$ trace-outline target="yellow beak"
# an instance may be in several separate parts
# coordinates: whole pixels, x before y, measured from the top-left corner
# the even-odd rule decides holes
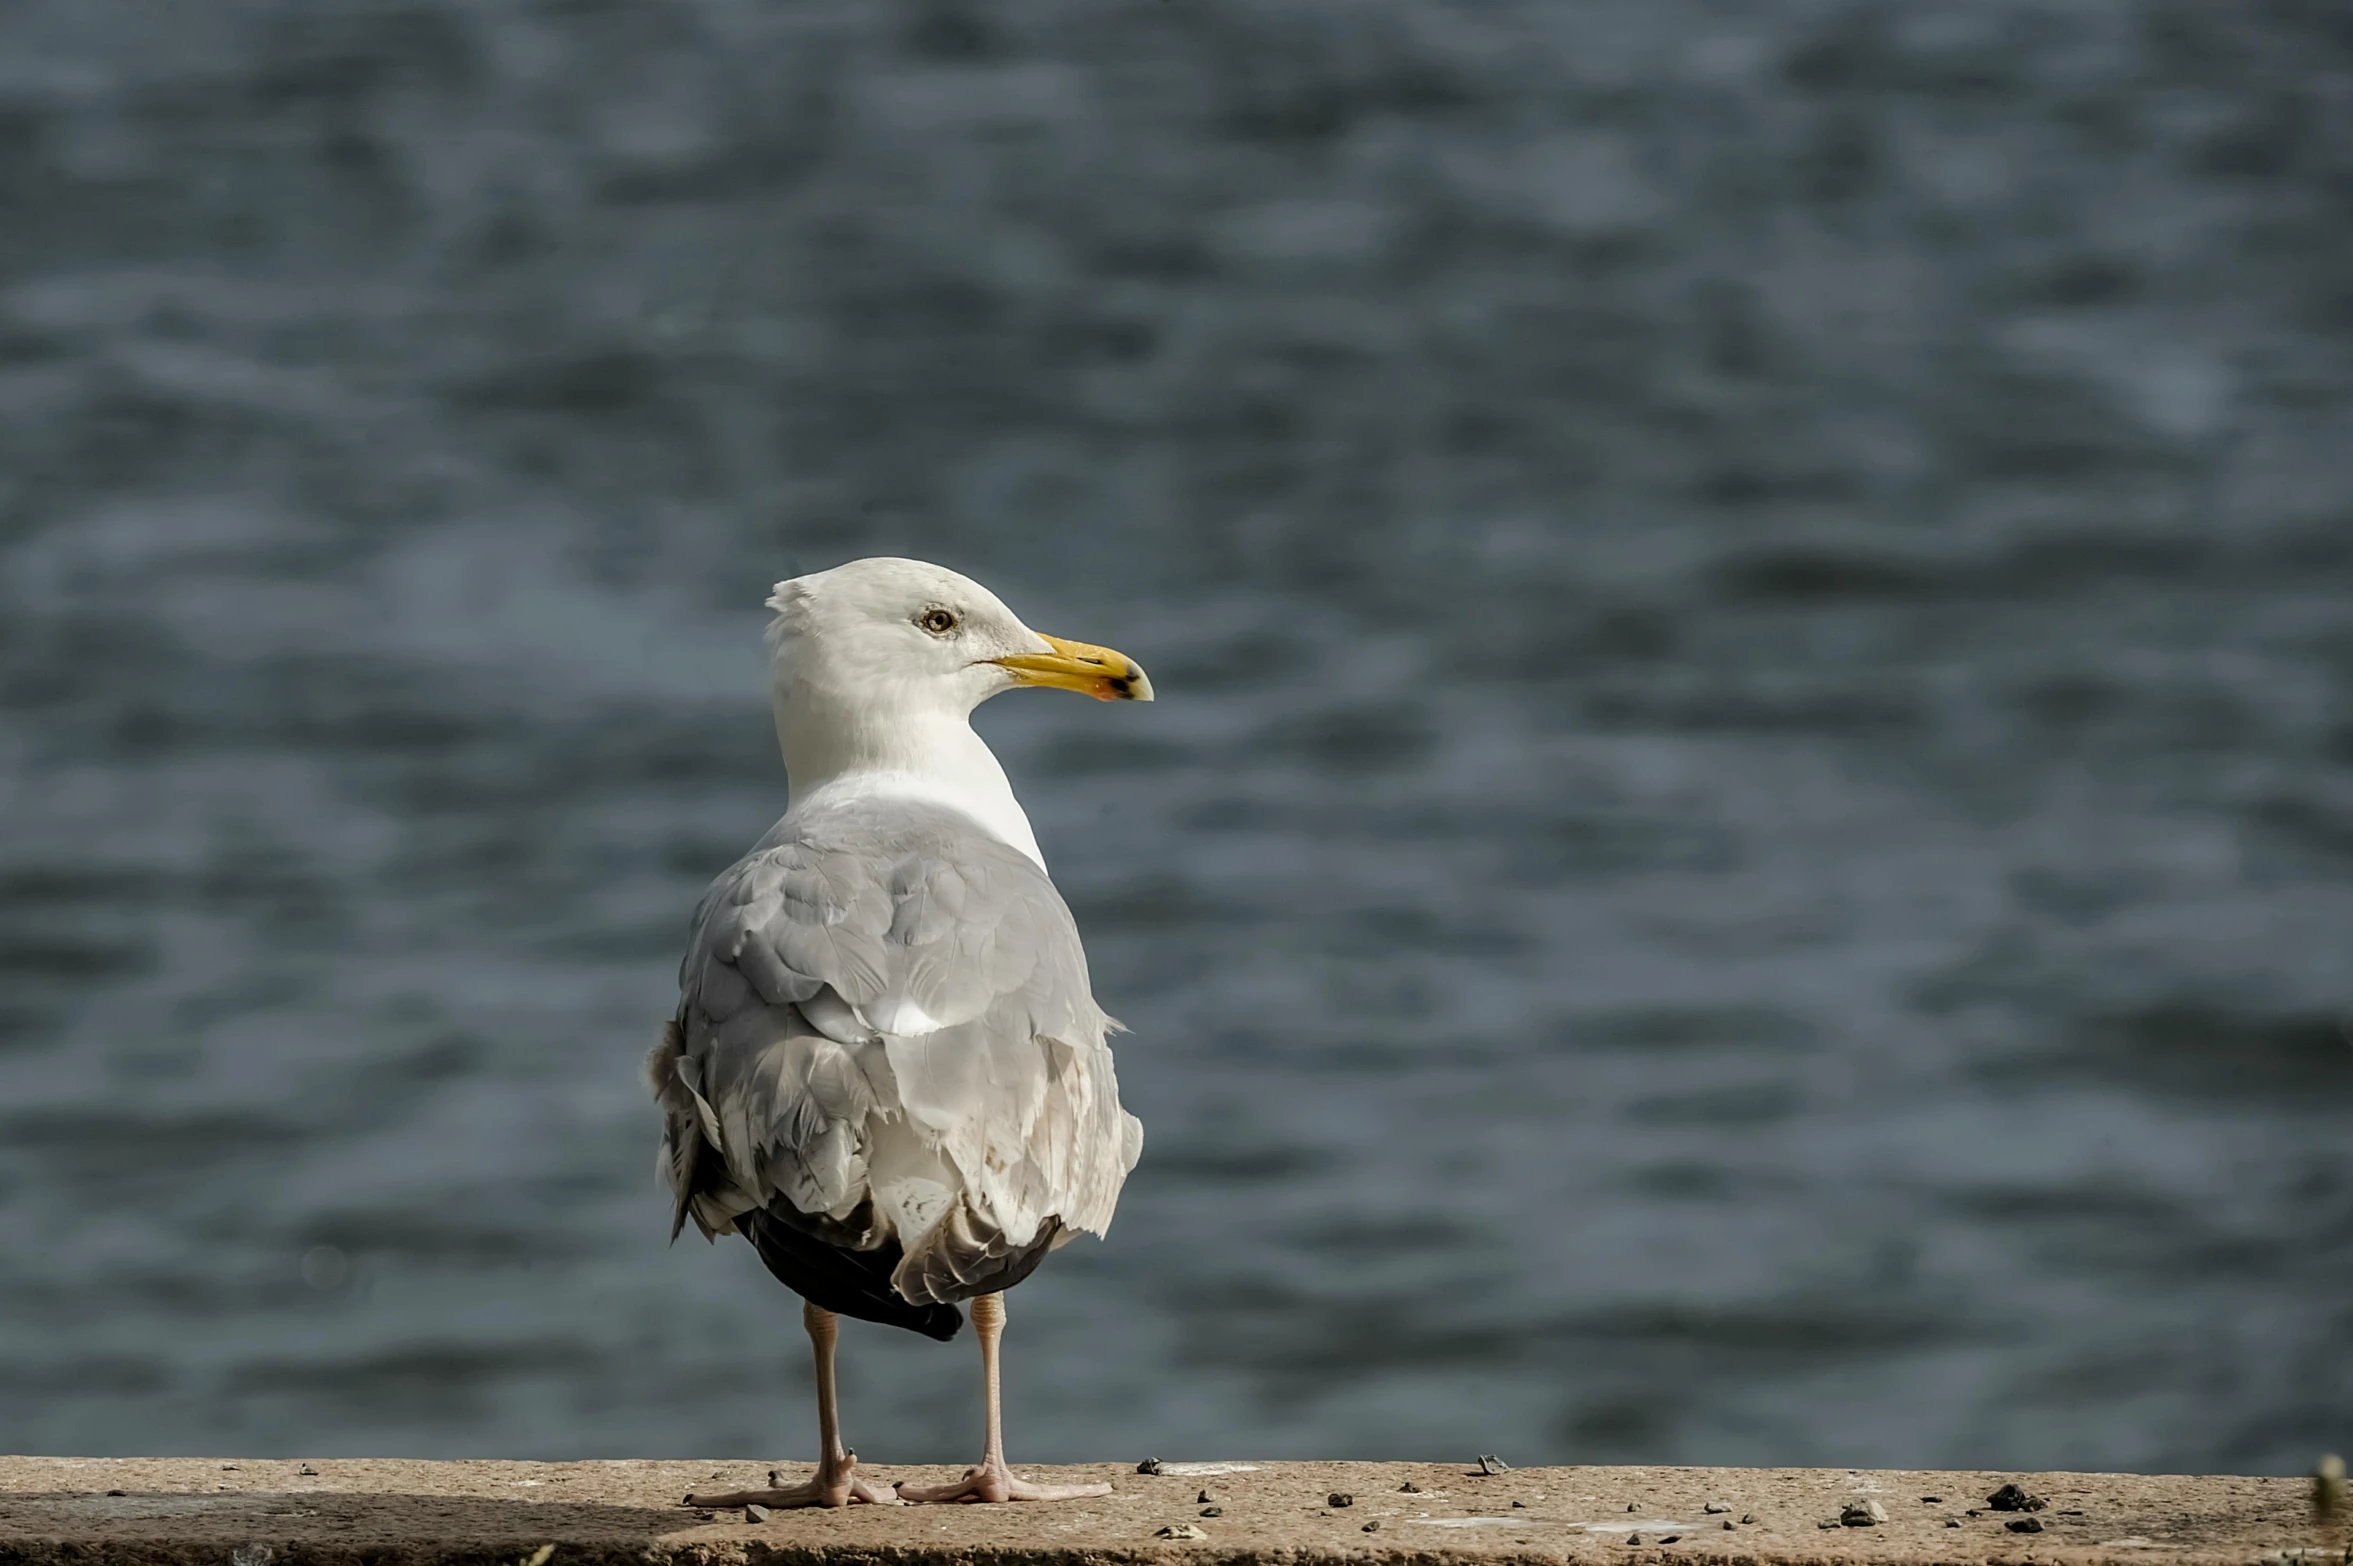
[[[1052,649],[1051,653],[1014,655],[992,660],[1009,671],[1018,684],[1074,690],[1101,700],[1153,700],[1152,685],[1142,669],[1133,660],[1113,649],[1042,635]]]

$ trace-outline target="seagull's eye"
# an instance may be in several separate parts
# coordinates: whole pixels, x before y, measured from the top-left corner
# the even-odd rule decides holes
[[[936,636],[943,636],[954,630],[958,623],[958,617],[949,609],[934,607],[924,612],[917,622],[922,629]]]

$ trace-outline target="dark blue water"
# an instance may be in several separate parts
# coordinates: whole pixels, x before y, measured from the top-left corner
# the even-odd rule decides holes
[[[665,1248],[640,1071],[696,893],[783,809],[758,637],[769,582],[865,553],[917,553],[974,573],[1037,625],[1134,653],[1163,699],[1119,710],[1028,692],[984,712],[1087,936],[1147,1149],[1109,1241],[1067,1249],[1011,1302],[1012,1441],[1033,1459],[1284,1455],[2295,1470],[2353,1433],[2353,23],[2328,3],[1249,0],[227,0],[138,7],[13,0],[0,40],[0,1449],[55,1452],[803,1456],[812,1442],[797,1314],[743,1246]],[[856,1328],[845,1336],[849,1434],[871,1461],[958,1460],[976,1445],[971,1350]]]

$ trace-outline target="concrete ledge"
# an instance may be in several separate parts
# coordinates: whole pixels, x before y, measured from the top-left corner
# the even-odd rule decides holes
[[[760,1560],[833,1566],[1090,1566],[1094,1563],[1385,1562],[1446,1566],[1532,1561],[1672,1566],[2013,1566],[2101,1562],[2353,1565],[2345,1524],[2314,1521],[2310,1481],[2226,1477],[1679,1468],[1530,1468],[1483,1475],[1471,1464],[1169,1463],[1155,1476],[1127,1464],[1032,1471],[1045,1478],[1111,1480],[1117,1493],[1103,1500],[1052,1504],[777,1512],[755,1524],[739,1512],[697,1514],[676,1504],[683,1493],[760,1485],[766,1464],[734,1461],[573,1463],[0,1458],[0,1561],[87,1566],[617,1566],[617,1562],[725,1566]],[[2034,1512],[1989,1511],[1984,1498],[2011,1481],[2048,1500]],[[961,1471],[868,1464],[869,1475],[941,1482]],[[1829,1528],[1850,1504],[1877,1501],[1886,1521]],[[1163,1527],[1199,1528],[1201,1540],[1160,1538]]]

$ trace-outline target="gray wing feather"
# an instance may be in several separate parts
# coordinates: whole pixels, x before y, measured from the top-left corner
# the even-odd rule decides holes
[[[678,1199],[677,1224],[691,1216],[707,1236],[733,1229],[739,1215],[782,1199],[801,1212],[864,1225],[864,1245],[896,1233],[907,1253],[894,1282],[911,1301],[962,1299],[1004,1259],[1070,1229],[1102,1233],[1140,1148],[1140,1126],[1120,1109],[1105,1016],[1092,1000],[1083,949],[1067,908],[1037,865],[950,810],[917,804],[876,802],[786,819],[705,894],[681,971],[681,1012],[649,1064],[668,1125],[661,1171]]]

